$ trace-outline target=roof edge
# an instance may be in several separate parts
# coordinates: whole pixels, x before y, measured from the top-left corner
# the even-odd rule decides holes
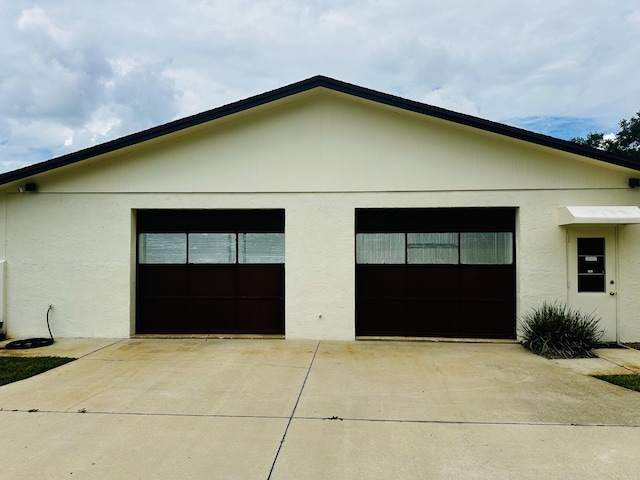
[[[568,141],[469,115],[422,103],[352,84],[321,75],[318,75],[307,79],[200,113],[189,116],[58,157],[8,172],[0,174],[0,185],[28,178],[32,176],[125,148],[253,108],[300,93],[321,87],[363,99],[490,132],[535,144],[640,171],[640,161],[599,150]]]

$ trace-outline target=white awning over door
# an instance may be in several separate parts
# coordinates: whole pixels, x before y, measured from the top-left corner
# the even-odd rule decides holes
[[[558,225],[592,225],[631,224],[640,223],[640,208],[637,206],[566,206],[558,209]]]

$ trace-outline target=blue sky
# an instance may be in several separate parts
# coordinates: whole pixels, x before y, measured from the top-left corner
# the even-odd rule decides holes
[[[504,120],[504,123],[558,138],[569,140],[576,137],[586,137],[587,133],[596,132],[616,133],[619,129],[617,124],[605,123],[599,122],[597,118],[586,118],[566,116],[559,116],[549,115],[547,116],[534,116]]]
[[[620,119],[633,117],[640,108],[640,84],[637,73],[640,61],[640,4],[635,0],[493,0],[484,3],[473,0],[305,0],[228,1],[208,0],[154,0],[95,2],[83,0],[30,1],[0,0],[0,172],[19,168],[254,95],[319,74],[437,106],[567,139],[594,131],[616,132]]]

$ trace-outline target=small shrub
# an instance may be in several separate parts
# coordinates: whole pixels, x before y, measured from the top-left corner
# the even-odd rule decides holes
[[[551,358],[577,358],[594,357],[592,350],[599,342],[604,332],[599,327],[599,319],[592,314],[585,314],[571,309],[564,305],[556,303],[550,304],[545,302],[542,307],[523,317],[523,338],[522,345],[536,354]]]

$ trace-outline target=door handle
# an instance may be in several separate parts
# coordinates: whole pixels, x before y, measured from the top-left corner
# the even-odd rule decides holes
[[[609,294],[610,296],[614,296],[616,294],[614,293],[616,292],[613,291],[609,292]]]

